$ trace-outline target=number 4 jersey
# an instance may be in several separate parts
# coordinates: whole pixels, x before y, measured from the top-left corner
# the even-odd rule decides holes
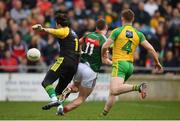
[[[107,39],[105,36],[100,33],[96,32],[92,32],[92,33],[87,34],[83,37],[84,43],[82,46],[82,52],[81,61],[83,62],[87,62],[89,63],[91,68],[96,72],[98,72],[102,64],[101,57],[101,50],[102,46]]]
[[[113,55],[112,60],[113,62],[122,61],[128,61],[133,62],[134,58],[134,54],[138,45],[143,41],[145,40],[145,38],[143,34],[144,33],[142,33],[138,31],[133,27],[130,25],[125,25],[121,27],[119,27],[113,30],[109,38],[114,41],[113,51]]]

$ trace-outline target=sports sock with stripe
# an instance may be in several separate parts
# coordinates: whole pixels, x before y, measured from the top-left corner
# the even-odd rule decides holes
[[[56,95],[54,87],[52,85],[48,85],[45,89],[51,99],[51,101],[57,101],[58,100]]]
[[[133,87],[133,91],[140,91],[140,85],[134,85]]]

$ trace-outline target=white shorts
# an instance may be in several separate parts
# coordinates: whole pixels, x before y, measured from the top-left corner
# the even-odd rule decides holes
[[[73,79],[73,82],[77,82],[81,83],[81,86],[85,87],[90,88],[94,87],[96,82],[95,82],[97,77],[97,73],[93,71],[87,63],[79,63],[77,71]]]

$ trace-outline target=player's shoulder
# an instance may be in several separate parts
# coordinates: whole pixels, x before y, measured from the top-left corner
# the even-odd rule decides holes
[[[111,31],[110,37],[112,40],[116,40],[114,39],[117,38],[117,35],[118,37],[123,29],[122,27],[118,27],[116,28]]]
[[[92,32],[86,32],[88,33],[84,34],[84,37],[88,37],[94,35],[96,33]]]
[[[112,32],[116,32],[120,31],[125,27],[121,26],[119,27],[117,27],[112,30]]]
[[[140,42],[144,41],[145,40],[145,36],[144,36],[143,32],[140,31],[136,29],[135,30],[139,38]]]
[[[60,28],[56,28],[54,29],[61,31],[59,30],[63,31],[61,30],[68,31],[71,29],[68,27],[61,27]]]
[[[137,34],[139,37],[144,36],[143,32],[139,31],[140,30],[135,29]]]

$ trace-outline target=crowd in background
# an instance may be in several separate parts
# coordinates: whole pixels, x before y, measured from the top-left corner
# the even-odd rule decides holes
[[[56,12],[66,12],[69,17],[71,22],[71,26],[80,38],[84,33],[94,31],[95,27],[95,23],[98,18],[104,18],[107,23],[108,23],[109,27],[108,37],[111,30],[117,27],[121,26],[120,12],[124,9],[129,8],[133,10],[135,14],[135,20],[133,24],[135,28],[143,32],[148,40],[154,47],[158,52],[160,60],[164,67],[180,67],[180,2],[177,0],[109,0],[0,0],[0,66],[5,66],[0,69],[1,72],[33,72],[39,70],[29,69],[25,68],[26,65],[36,65],[39,67],[44,67],[48,66],[53,63],[54,59],[58,56],[59,51],[59,46],[57,43],[56,39],[51,36],[44,33],[37,33],[32,30],[31,26],[38,23],[43,25],[47,27],[55,27],[56,25],[54,17]],[[144,48],[138,46],[135,56],[135,66],[144,66],[148,68],[153,67],[153,61],[151,57]],[[26,57],[27,50],[34,47],[41,50],[42,57],[39,62],[29,62]],[[9,68],[6,66],[12,66],[15,68]],[[20,68],[15,67],[19,66]]]

